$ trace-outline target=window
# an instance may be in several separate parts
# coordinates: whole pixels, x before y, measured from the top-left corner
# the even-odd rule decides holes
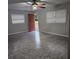
[[[25,19],[24,20],[24,15],[22,14],[12,14],[11,16],[12,20],[12,24],[24,23]]]
[[[49,11],[51,12],[47,12],[47,23],[55,23],[55,11]]]
[[[47,23],[66,23],[66,10],[64,9],[60,10],[52,11],[47,12]]]

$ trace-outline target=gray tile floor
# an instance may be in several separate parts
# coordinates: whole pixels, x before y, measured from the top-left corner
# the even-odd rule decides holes
[[[39,48],[37,48],[37,44],[35,40],[35,33],[34,32],[32,33],[24,33],[13,35],[9,35],[8,39],[9,37],[8,42],[8,59],[68,59],[68,51],[69,53],[68,49],[69,43],[69,38],[59,36],[46,34],[44,33],[40,33],[40,37]]]

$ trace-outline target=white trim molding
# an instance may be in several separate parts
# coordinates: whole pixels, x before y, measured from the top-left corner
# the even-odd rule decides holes
[[[59,34],[50,32],[42,31],[41,32],[53,35],[56,35],[66,37],[70,37],[67,35]]]
[[[27,32],[28,31],[20,31],[22,32],[18,32],[9,34],[7,35],[12,35],[22,33]]]

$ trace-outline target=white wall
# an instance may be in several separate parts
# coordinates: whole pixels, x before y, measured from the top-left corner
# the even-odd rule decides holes
[[[48,32],[53,33],[64,35],[70,36],[69,35],[69,22],[70,24],[69,20],[70,21],[69,17],[70,19],[69,14],[70,16],[69,3],[65,3],[67,4],[56,5],[55,8],[51,7],[50,6],[50,10],[45,10],[38,13],[37,11],[39,24],[40,28],[40,31]],[[66,9],[67,10],[66,15],[66,23],[51,23],[51,24],[46,22],[46,12],[48,11],[57,10],[61,10],[62,9]],[[53,8],[53,9],[52,10],[52,8]]]
[[[8,15],[8,34],[11,34],[21,32],[25,32],[23,31],[27,32],[28,30],[28,19],[27,12],[25,11],[13,10],[9,10]],[[25,17],[25,23],[17,24],[12,24],[11,14],[23,14]]]

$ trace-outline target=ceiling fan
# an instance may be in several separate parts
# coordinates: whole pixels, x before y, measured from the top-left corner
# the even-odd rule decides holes
[[[27,4],[32,6],[34,10],[38,9],[39,8],[46,8],[46,4],[43,2],[36,0],[32,0],[32,2],[27,2]]]

